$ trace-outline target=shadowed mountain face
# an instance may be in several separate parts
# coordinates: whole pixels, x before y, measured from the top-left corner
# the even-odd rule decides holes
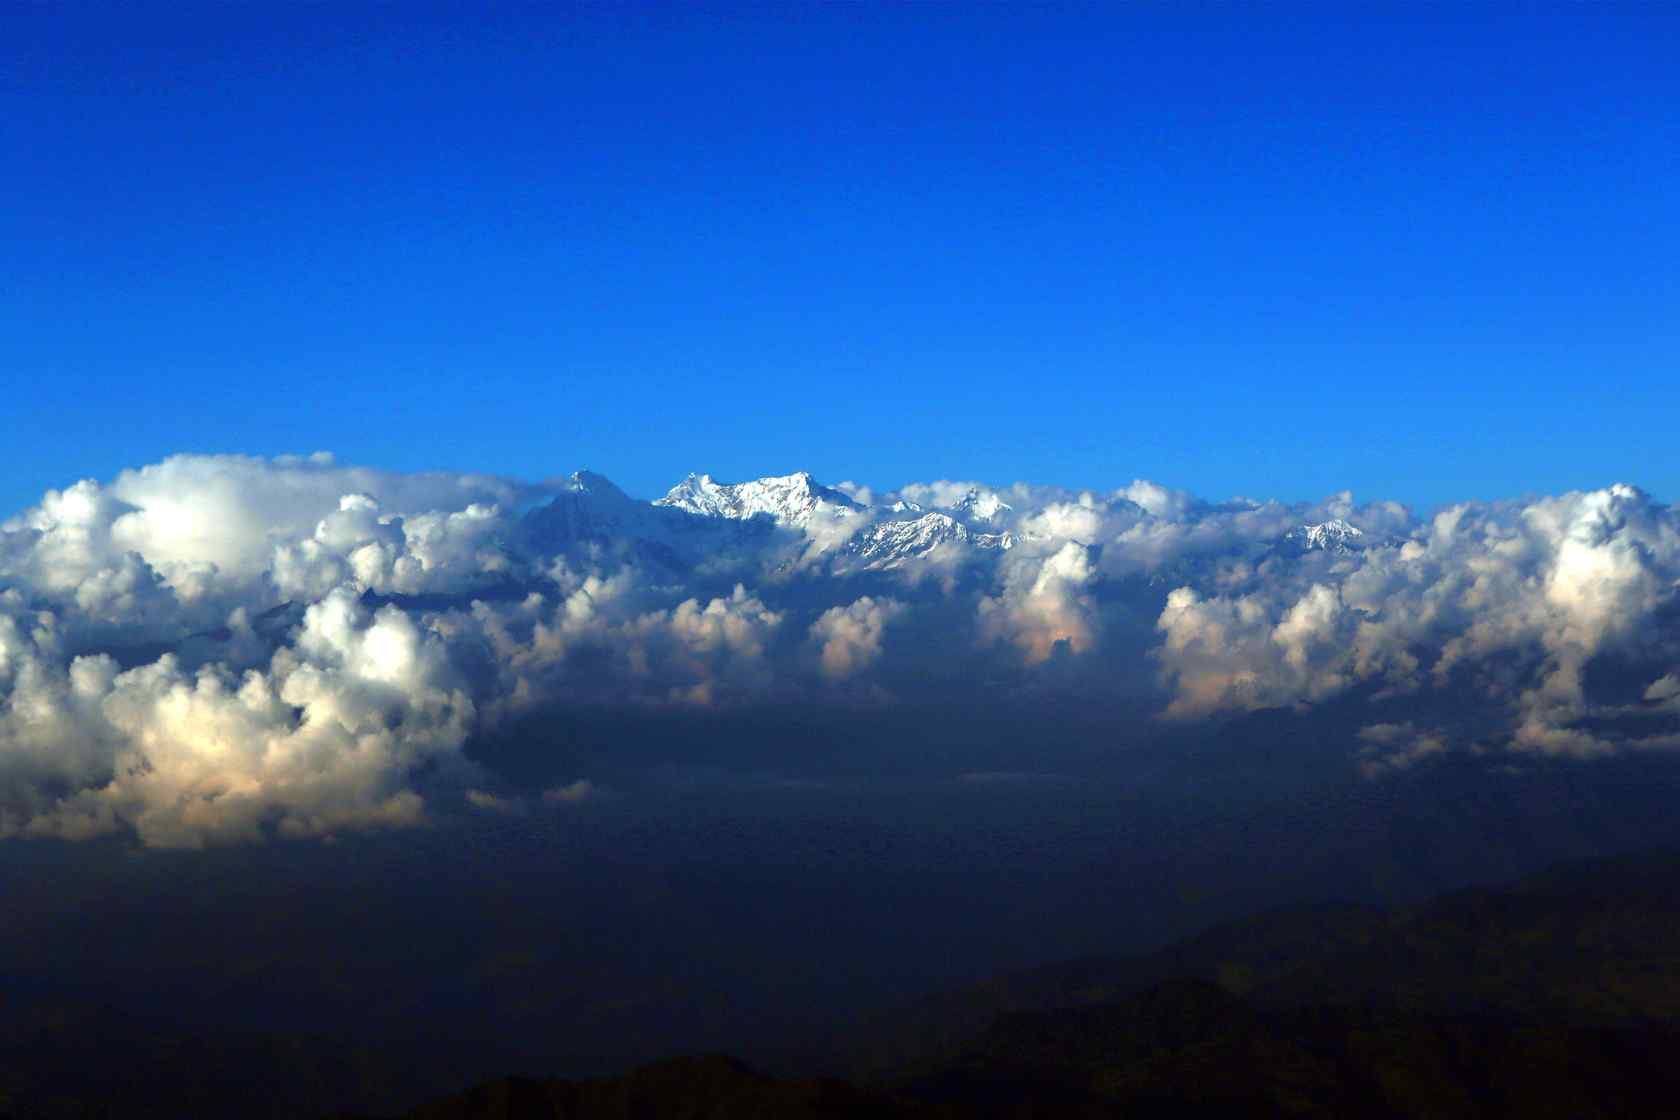
[[[1609,1117],[1646,1114],[1680,1090],[1680,1074],[1669,1059],[1680,1036],[1671,1026],[1603,1029],[1389,1011],[1356,1006],[1258,1007],[1207,981],[1181,980],[1109,1004],[1006,1016],[993,1025],[946,1069],[912,1083],[911,1092],[923,1099],[950,1104],[973,1116],[1050,1115],[1045,1102],[1063,1102],[1075,1115],[1120,1116]]]
[[[1140,991],[1186,977],[1211,985],[1269,1014],[1308,1008],[1356,1009],[1377,1014],[1469,1017],[1490,1022],[1619,1029],[1680,1021],[1680,856],[1649,855],[1566,865],[1506,888],[1456,891],[1423,906],[1393,910],[1347,903],[1289,907],[1221,926],[1152,954],[1093,958],[1002,976],[871,1019],[854,1068],[867,1077],[935,1068],[967,1051],[971,1037],[1011,1015],[1071,1015],[1125,1000]]]
[[[411,1110],[403,1120],[616,1120],[626,1117],[765,1118],[848,1117],[1009,1118],[1064,1117],[1618,1117],[1657,1113],[1680,1092],[1680,1073],[1671,1060],[1680,1035],[1671,1025],[1598,1029],[1345,1007],[1261,1009],[1204,980],[1178,980],[1108,1004],[1004,1016],[943,1068],[888,1090],[861,1089],[838,1081],[774,1081],[725,1059],[680,1060],[646,1067],[619,1078],[591,1081],[499,1081]]]
[[[694,1120],[860,1120],[939,1116],[941,1112],[913,1099],[884,1091],[859,1088],[836,1080],[777,1080],[760,1075],[727,1057],[676,1059],[643,1067],[619,1078],[588,1081],[513,1079],[492,1082],[422,1106],[405,1115],[416,1120],[572,1120],[667,1117]]]
[[[415,1120],[664,1117],[1444,1116],[1620,1116],[1658,1113],[1680,1093],[1680,1069],[1670,1060],[1680,1042],[1680,856],[1654,855],[1567,865],[1504,888],[1457,891],[1420,906],[1391,910],[1348,904],[1291,907],[1225,925],[1152,954],[1093,958],[1009,975],[871,1017],[852,1032],[833,1032],[826,1062],[848,1061],[855,1074],[845,1079],[771,1078],[723,1057],[665,1061],[614,1078],[493,1081],[400,1113]],[[90,1009],[11,996],[0,1058],[0,1113],[18,1117],[145,1116],[314,1117],[339,1103],[364,1102],[357,1115],[396,1115],[376,1103],[424,1095],[424,1086],[468,1080],[445,1060],[425,1067],[314,1035],[197,1035]]]
[[[407,1114],[417,1120],[560,1118],[715,1115],[726,1089],[740,1108],[783,1107],[766,1115],[980,1117],[1614,1117],[1662,1112],[1680,1093],[1680,1071],[1671,1060],[1679,1044],[1680,858],[1650,857],[1572,866],[1503,889],[1458,892],[1419,908],[1389,912],[1350,904],[1292,908],[1224,926],[1149,956],[1093,959],[1003,977],[875,1020],[870,1060],[900,1066],[877,1083],[894,1085],[894,1096],[872,1098],[799,1083],[769,1083],[728,1065],[668,1065],[597,1083],[494,1084]]]

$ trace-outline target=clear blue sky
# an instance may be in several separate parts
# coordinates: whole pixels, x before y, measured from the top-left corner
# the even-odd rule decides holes
[[[846,5],[651,13],[642,7],[221,5],[11,5],[0,33],[0,421],[0,509],[16,510],[50,487],[188,450],[267,454],[328,448],[349,460],[396,468],[470,468],[537,478],[587,465],[650,497],[693,468],[728,478],[797,469],[881,485],[940,476],[1111,486],[1140,475],[1207,494],[1312,498],[1342,488],[1417,504],[1632,481],[1673,502],[1680,490],[1680,5],[1105,5],[1098,9]]]

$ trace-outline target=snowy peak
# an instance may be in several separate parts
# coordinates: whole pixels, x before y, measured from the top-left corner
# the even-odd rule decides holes
[[[1303,551],[1324,551],[1332,553],[1345,553],[1363,549],[1366,544],[1363,531],[1342,519],[1336,518],[1316,525],[1304,525],[1288,533],[1284,539],[1293,543]]]
[[[966,495],[952,507],[953,513],[964,521],[993,523],[1003,514],[1013,511],[1013,507],[1003,501],[995,492],[970,489]]]
[[[969,546],[985,550],[1008,550],[1015,545],[1010,533],[994,534],[975,533],[951,516],[940,512],[930,512],[913,519],[901,519],[876,522],[858,533],[847,542],[845,554],[861,567],[870,570],[890,570],[913,560],[928,557],[943,547]]]
[[[816,518],[843,518],[862,512],[863,508],[841,491],[821,486],[805,471],[785,476],[774,476],[741,483],[719,483],[708,474],[691,474],[663,497],[652,502],[655,506],[674,509],[697,516],[744,520],[764,515],[783,527],[804,529]]]
[[[1075,505],[1066,491],[1005,490],[1023,507],[1018,512],[999,492],[978,483],[942,481],[887,493],[878,505],[820,483],[805,471],[735,483],[721,482],[707,474],[692,474],[653,502],[632,498],[602,475],[581,469],[547,488],[552,499],[525,514],[518,537],[539,556],[575,555],[590,563],[626,563],[661,572],[784,570],[850,572],[963,568],[994,563],[1022,543],[1037,557],[1043,546],[1117,530],[1142,518],[1147,507],[1117,495],[1101,511],[1085,493]],[[1402,545],[1405,538],[1382,532],[1380,516],[1365,530],[1340,517],[1284,529],[1268,517],[1261,535],[1244,537],[1243,555],[1303,558],[1323,552],[1331,563],[1354,563],[1363,553]],[[1194,547],[1157,569],[1184,583],[1203,578],[1211,561]],[[1222,507],[1202,506],[1187,517],[1222,517],[1258,508],[1249,502]]]
[[[580,470],[572,473],[567,479],[566,493],[586,495],[599,500],[616,503],[627,503],[633,501],[614,482],[602,475],[586,470]]]
[[[563,543],[584,540],[605,540],[642,534],[642,524],[647,518],[647,505],[631,498],[604,476],[581,469],[570,475],[549,502],[530,511],[524,521],[526,531],[546,547],[557,547]]]

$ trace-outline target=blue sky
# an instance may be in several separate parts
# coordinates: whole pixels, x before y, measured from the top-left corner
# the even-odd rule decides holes
[[[1142,476],[1207,494],[1309,498],[1345,488],[1418,505],[1634,481],[1669,502],[1678,498],[1680,214],[1680,10],[1668,6],[1278,5],[1067,8],[796,6],[698,14],[631,7],[223,6],[12,6],[0,50],[0,363],[9,402],[0,413],[0,508],[17,510],[51,487],[189,450],[272,454],[322,449],[378,467],[488,470],[533,478],[589,466],[650,497],[693,469],[731,478],[801,469],[881,486],[940,476],[1108,487]]]

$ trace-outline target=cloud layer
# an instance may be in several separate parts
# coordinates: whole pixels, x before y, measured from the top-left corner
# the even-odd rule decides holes
[[[569,804],[591,796],[589,780],[513,803],[492,791],[468,757],[471,738],[522,712],[572,705],[631,707],[892,703],[940,671],[1021,697],[1054,678],[1060,702],[1102,704],[1117,694],[1144,695],[1164,722],[1355,699],[1373,716],[1348,743],[1349,765],[1383,778],[1455,750],[1590,757],[1680,744],[1680,513],[1628,485],[1517,502],[1455,505],[1423,520],[1393,503],[1356,504],[1347,493],[1301,506],[1241,499],[1214,504],[1142,479],[1108,492],[937,481],[882,494],[848,483],[831,490],[800,474],[733,486],[696,475],[659,503],[636,502],[594,474],[535,485],[478,475],[404,475],[342,465],[323,454],[306,458],[186,456],[56,491],[0,525],[0,834],[81,837],[128,832],[149,845],[187,845],[420,823],[439,807],[484,811]],[[1417,709],[1404,720],[1382,714],[1396,702]]]

